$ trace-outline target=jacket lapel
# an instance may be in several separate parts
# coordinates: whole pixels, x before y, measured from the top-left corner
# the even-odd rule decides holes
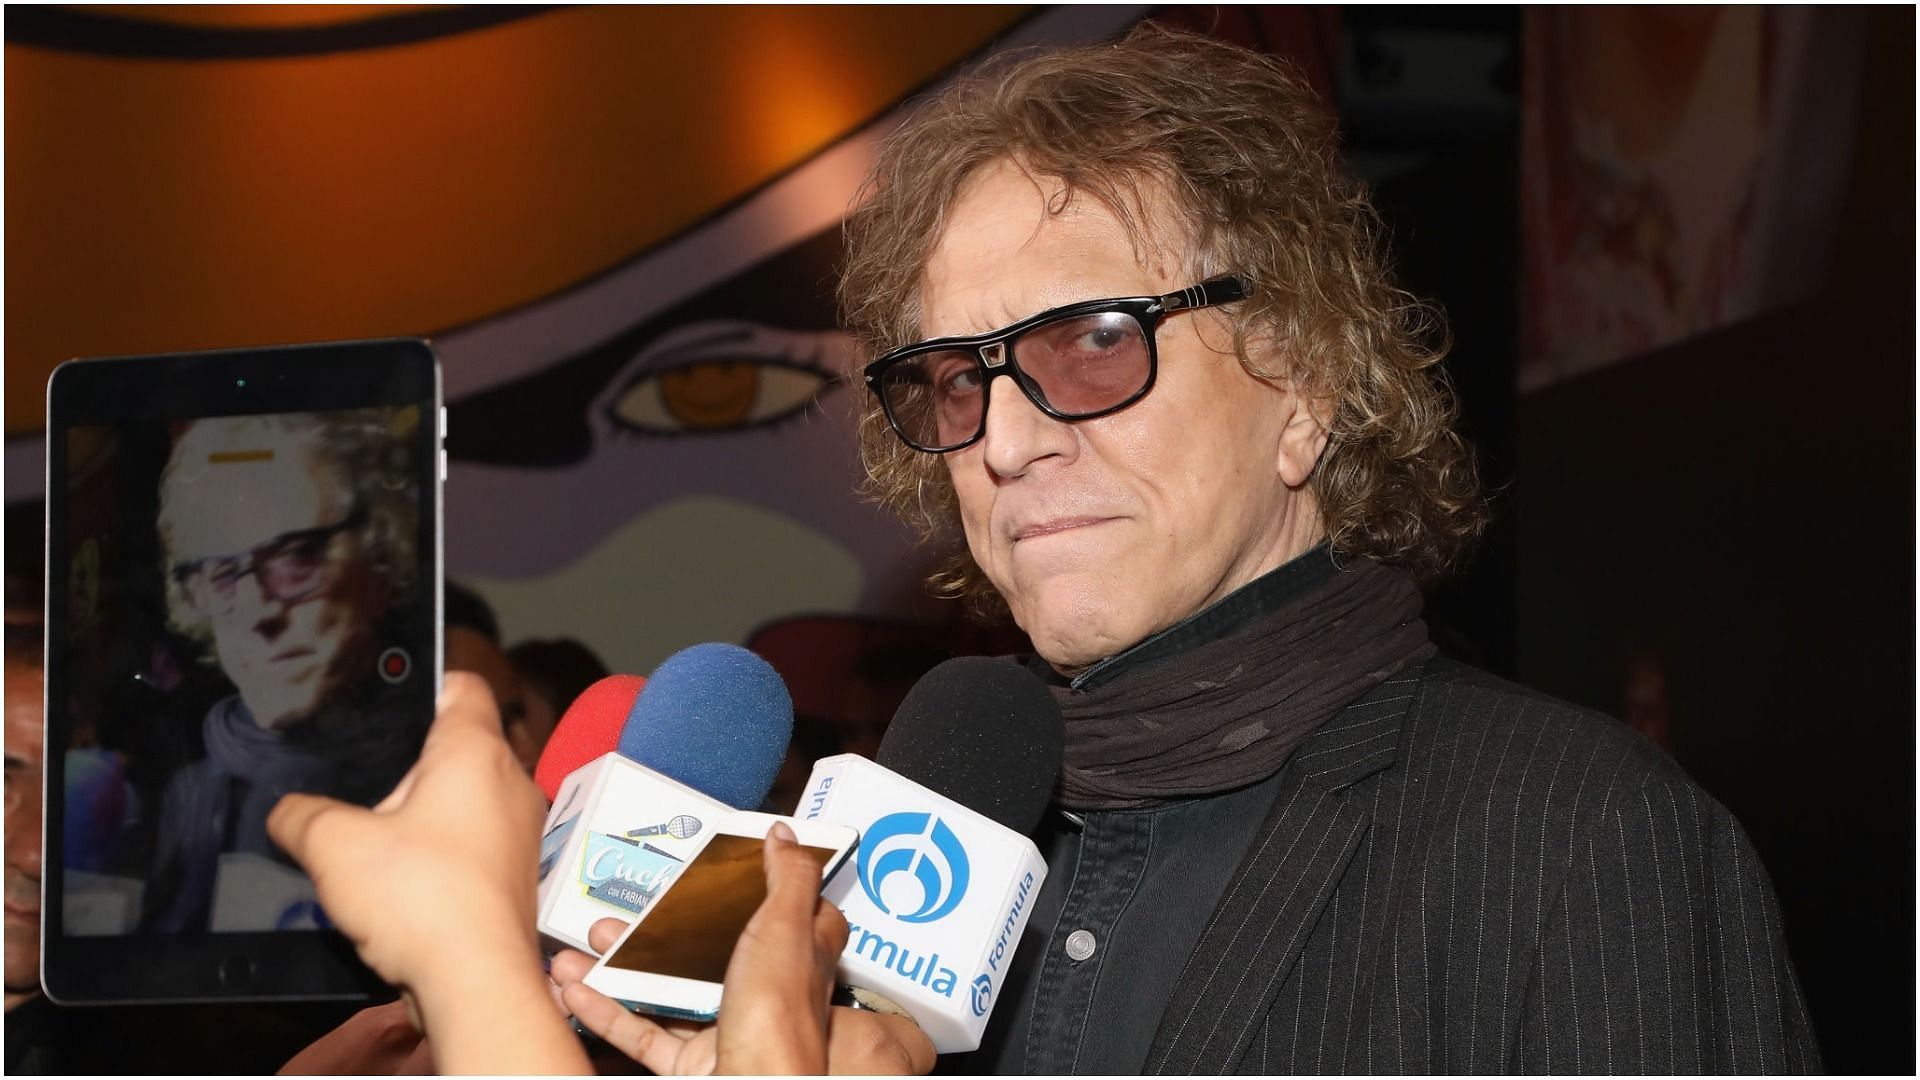
[[[1362,799],[1348,799],[1346,789],[1358,780],[1390,766],[1398,755],[1401,720],[1418,690],[1418,668],[1383,684],[1343,711],[1302,744],[1287,764],[1277,800],[1218,905],[1177,983],[1145,1064],[1146,1073],[1222,1073],[1232,1070],[1243,1057],[1365,833],[1369,816]]]

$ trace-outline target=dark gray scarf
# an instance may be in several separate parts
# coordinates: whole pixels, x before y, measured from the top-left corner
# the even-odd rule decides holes
[[[234,851],[284,858],[265,830],[267,816],[282,794],[295,791],[326,795],[370,806],[396,785],[418,753],[423,735],[397,695],[376,694],[356,707],[341,708],[324,734],[311,722],[281,732],[261,729],[237,693],[213,705],[202,724],[208,757],[180,770],[170,779],[164,798],[153,874],[145,897],[148,908],[142,929],[159,932],[199,931],[207,929],[221,855]]]
[[[369,806],[393,789],[417,753],[422,738],[395,701],[383,708],[334,706],[336,713],[326,731],[310,721],[280,731],[259,728],[244,702],[236,695],[214,705],[203,726],[208,765],[217,773],[243,781],[243,800],[228,850],[254,851],[270,854],[277,851],[265,832],[266,816],[282,795],[292,792],[321,794]]]
[[[1252,784],[1277,773],[1297,744],[1332,715],[1399,670],[1435,654],[1421,617],[1422,596],[1408,573],[1357,556],[1305,596],[1220,638],[1143,665],[1086,689],[1056,688],[1066,721],[1065,763],[1056,801],[1070,809],[1103,810],[1149,807],[1176,799],[1218,793]]]

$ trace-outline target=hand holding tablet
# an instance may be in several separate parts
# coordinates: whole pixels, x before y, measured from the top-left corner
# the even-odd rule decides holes
[[[272,814],[273,835],[312,873],[323,901],[372,968],[407,991],[431,1042],[434,1065],[441,1072],[585,1072],[586,1058],[549,997],[540,972],[532,927],[534,869],[541,800],[511,760],[485,689],[468,676],[454,674],[419,763],[390,798],[370,810],[312,796],[288,796]],[[839,911],[820,898],[822,855],[796,842],[788,823],[762,815],[738,815],[759,821],[751,850],[764,893],[728,954],[725,997],[717,1024],[660,1026],[577,982],[593,961],[569,950],[553,961],[564,1004],[623,1054],[660,1074],[875,1072],[923,1072],[933,1064],[932,1046],[906,1018],[828,1008],[834,973],[848,931]],[[613,946],[617,919],[596,927],[596,945]],[[740,860],[725,859],[724,877]]]
[[[532,927],[531,909],[537,838],[545,802],[506,749],[493,700],[483,681],[468,672],[447,674],[440,707],[419,760],[391,794],[371,809],[316,795],[290,794],[281,799],[268,818],[269,834],[311,875],[322,906],[376,974],[391,985],[409,989],[461,965],[470,955],[495,955],[522,945],[527,968],[537,972],[541,966]]]
[[[484,682],[466,673],[449,673],[440,708],[418,762],[391,795],[371,810],[315,795],[287,795],[271,813],[268,828],[279,843],[312,875],[322,904],[374,972],[407,993],[433,1046],[435,1065],[442,1072],[586,1072],[589,1062],[549,996],[533,929],[537,844],[545,801],[519,766],[501,735],[498,715]]]

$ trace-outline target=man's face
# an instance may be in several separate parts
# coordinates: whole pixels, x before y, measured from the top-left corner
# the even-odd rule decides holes
[[[262,728],[280,728],[310,716],[346,687],[374,673],[368,647],[370,624],[379,617],[383,589],[372,573],[357,528],[340,528],[355,512],[354,496],[342,475],[311,442],[248,423],[236,426],[231,438],[191,442],[175,453],[187,453],[173,479],[174,556],[178,561],[235,559],[226,566],[239,572],[224,583],[207,611],[219,662]],[[274,558],[282,560],[278,572],[267,569]],[[224,460],[209,461],[210,446]]]
[[[1314,545],[1321,531],[1305,483],[1325,442],[1324,429],[1290,389],[1249,375],[1233,354],[1230,327],[1218,311],[1203,310],[1169,316],[1157,330],[1159,377],[1147,397],[1119,413],[1075,424],[1050,419],[1023,396],[1011,378],[992,381],[984,439],[946,457],[971,554],[1006,600],[1042,657],[1062,671],[1077,671],[1173,624]],[[922,331],[929,337],[984,333],[1044,310],[1084,300],[1162,294],[1193,285],[1173,244],[1150,233],[1145,266],[1121,222],[1099,202],[1082,194],[1061,214],[1046,212],[1059,186],[1002,163],[974,176],[964,187],[924,273]],[[1148,196],[1145,223],[1171,220],[1158,196]],[[1286,367],[1275,355],[1255,355],[1269,371]]]
[[[43,672],[37,665],[8,661],[5,668],[4,704],[5,708],[5,985],[9,998],[38,991],[42,828],[42,712]]]

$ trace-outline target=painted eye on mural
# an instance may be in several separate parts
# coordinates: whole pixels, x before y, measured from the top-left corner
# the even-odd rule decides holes
[[[709,323],[679,328],[657,340],[630,364],[623,378],[613,383],[618,389],[605,399],[604,415],[616,431],[679,435],[713,433],[772,425],[795,416],[840,381],[837,372],[844,365],[845,337],[837,332],[793,332],[740,323],[718,325]]]
[[[690,433],[725,430],[775,423],[804,408],[833,382],[833,377],[822,371],[755,360],[713,360],[692,363],[664,371],[646,373],[632,380],[611,405],[610,417],[619,425],[656,433]]]

